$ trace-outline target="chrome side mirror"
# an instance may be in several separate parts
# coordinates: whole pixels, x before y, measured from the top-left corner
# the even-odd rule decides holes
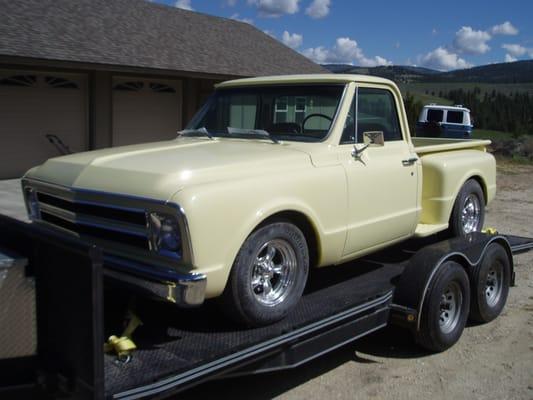
[[[367,131],[363,133],[364,146],[360,147],[359,149],[355,143],[351,153],[352,157],[356,160],[361,160],[362,155],[366,149],[370,146],[375,147],[380,147],[384,146],[384,135],[383,131]]]
[[[355,143],[351,153],[352,157],[356,160],[360,160],[364,151],[369,147],[369,144],[367,144],[360,148],[357,148],[356,144]]]

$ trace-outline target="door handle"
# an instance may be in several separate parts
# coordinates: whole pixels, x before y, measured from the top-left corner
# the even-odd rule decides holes
[[[402,165],[404,166],[408,166],[412,165],[418,161],[418,159],[417,157],[413,157],[408,159],[402,160]]]

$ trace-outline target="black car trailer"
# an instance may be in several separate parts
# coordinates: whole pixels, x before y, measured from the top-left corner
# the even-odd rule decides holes
[[[496,317],[505,303],[509,286],[514,285],[513,254],[533,248],[533,239],[504,235],[472,234],[466,238],[437,241],[410,241],[346,265],[316,270],[310,277],[304,296],[287,318],[267,327],[249,329],[237,327],[220,315],[215,306],[209,303],[197,309],[186,310],[140,297],[133,302],[130,288],[107,276],[101,249],[85,242],[65,237],[36,226],[0,216],[0,252],[6,258],[27,258],[26,274],[35,276],[37,327],[37,352],[32,356],[0,360],[0,398],[23,398],[26,394],[33,398],[128,399],[166,397],[212,379],[293,368],[392,323],[411,329],[421,346],[434,351],[443,351],[459,339],[468,316],[479,321],[488,321]],[[138,349],[129,356],[122,357],[104,352],[104,344],[110,335],[119,333],[123,329],[125,314],[133,309],[144,324],[132,334]]]

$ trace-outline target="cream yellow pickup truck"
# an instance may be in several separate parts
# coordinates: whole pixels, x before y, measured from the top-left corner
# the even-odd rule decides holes
[[[104,247],[106,274],[135,288],[183,306],[199,305],[207,298],[219,298],[226,313],[248,326],[262,326],[283,318],[302,296],[310,268],[340,264],[412,237],[423,237],[446,231],[455,236],[481,230],[486,206],[495,196],[495,159],[485,150],[490,141],[424,138],[411,138],[400,92],[390,80],[367,76],[326,74],[267,77],[236,80],[222,83],[189,124],[174,140],[93,151],[54,158],[27,172],[22,183],[29,216],[34,222],[91,241]]]

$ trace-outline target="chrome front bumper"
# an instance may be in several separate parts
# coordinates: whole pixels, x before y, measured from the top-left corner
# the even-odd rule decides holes
[[[190,307],[202,305],[205,299],[206,276],[202,274],[167,274],[166,277],[158,276],[140,276],[115,268],[117,265],[112,261],[107,263],[104,255],[104,275],[111,280],[128,287],[146,296],[170,302],[183,307]]]

